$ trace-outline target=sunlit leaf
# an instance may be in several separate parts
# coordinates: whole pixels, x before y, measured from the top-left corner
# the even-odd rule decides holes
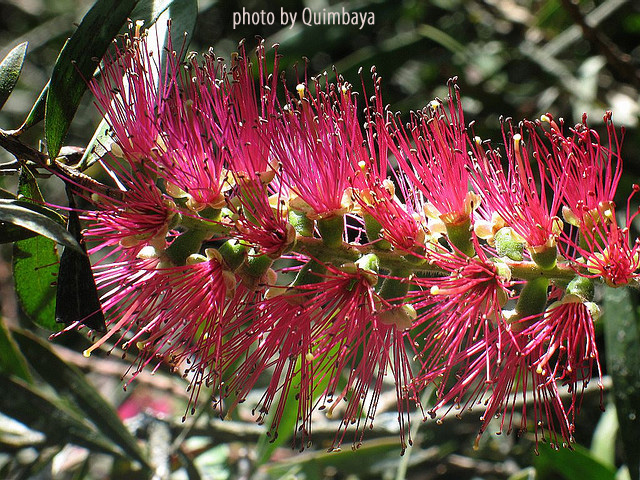
[[[56,242],[81,252],[83,251],[74,237],[61,225],[56,221],[42,212],[43,207],[21,200],[16,200],[0,199],[0,221],[14,225],[31,231],[55,241]]]
[[[299,474],[303,473],[305,478],[324,478],[319,474],[329,468],[344,475],[361,475],[363,471],[369,471],[377,470],[377,466],[390,459],[397,460],[400,455],[400,447],[397,438],[383,438],[366,441],[358,450],[347,449],[337,452],[318,451],[298,454],[291,460],[279,462],[274,462],[263,467],[270,474],[271,478],[280,478],[289,473]],[[296,476],[288,478],[301,478],[298,474]]]
[[[590,455],[589,451],[579,445],[574,445],[574,449],[570,450],[565,448],[554,449],[547,444],[539,444],[539,455],[535,457],[535,464],[538,474],[538,478],[563,478],[567,480],[614,480],[616,472],[614,468],[607,466],[600,462],[594,457]]]
[[[0,109],[2,108],[13,90],[17,82],[21,72],[28,44],[27,42],[23,42],[11,50],[5,57],[0,64]]]
[[[301,380],[301,361],[299,357],[296,363],[296,372],[294,376],[291,380],[291,387],[284,398],[280,398],[274,404],[265,421],[265,425],[269,428],[269,435],[262,436],[257,446],[256,463],[259,465],[268,461],[275,450],[290,440],[295,431],[296,424],[299,422],[298,415],[299,396],[301,395],[299,386],[303,383]],[[313,388],[313,401],[320,397],[319,396],[323,394],[331,379],[331,375],[320,375],[319,373],[318,377],[323,379],[314,383]],[[334,347],[331,351],[319,365],[314,366],[314,372],[325,372],[330,370],[330,365],[331,361],[338,352],[338,348]],[[281,404],[283,402],[282,414],[277,429],[273,428],[276,412],[276,406]]]
[[[595,429],[590,450],[595,458],[604,464],[611,467],[615,466],[616,443],[616,439],[619,425],[618,424],[616,409],[613,404],[609,404],[601,416]]]
[[[45,110],[46,100],[48,92],[49,86],[48,82],[43,89],[34,103],[27,117],[20,128],[21,132],[22,131],[26,130],[43,120],[45,115]]]
[[[15,242],[13,248],[13,275],[16,294],[24,311],[31,320],[42,327],[52,331],[59,330],[59,326],[55,321],[55,306],[56,284],[58,269],[58,257],[56,249],[56,243],[52,240],[43,236],[38,236]],[[42,197],[34,177],[27,169],[23,167],[17,192],[26,199],[30,199],[34,202],[42,202]]]

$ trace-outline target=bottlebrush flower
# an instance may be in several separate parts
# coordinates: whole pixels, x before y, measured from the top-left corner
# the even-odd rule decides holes
[[[524,128],[515,131],[512,125],[508,125],[508,132],[503,124],[503,138],[506,149],[507,172],[502,164],[503,160],[499,152],[493,149],[486,150],[478,136],[472,144],[473,160],[473,182],[477,192],[482,194],[482,202],[479,208],[485,218],[490,218],[496,214],[521,237],[526,241],[533,256],[538,260],[537,254],[541,255],[546,251],[556,252],[556,240],[562,229],[562,222],[557,216],[561,203],[564,181],[559,181],[552,184],[545,171],[545,163],[538,160],[538,175],[534,176],[532,168],[532,158],[545,158],[539,142],[535,140],[535,132],[530,128],[533,150],[531,154],[523,143]],[[555,254],[552,259],[543,266],[555,266]],[[547,199],[550,194],[551,202]]]
[[[268,433],[274,434],[291,403],[296,403],[297,433],[304,447],[310,439],[312,413],[323,410],[342,419],[332,447],[338,448],[352,427],[358,446],[367,427],[371,427],[386,378],[393,377],[403,449],[409,442],[409,409],[418,404],[418,389],[436,381],[438,399],[430,414],[484,402],[483,432],[494,415],[502,416],[501,431],[513,429],[516,396],[533,397],[534,427],[570,443],[580,390],[598,364],[593,337],[593,310],[569,296],[535,316],[520,308],[529,293],[539,313],[546,306],[549,280],[563,280],[572,269],[562,265],[554,269],[558,237],[579,275],[601,277],[612,286],[624,285],[637,275],[639,246],[630,246],[628,228],[635,214],[621,227],[614,216],[612,196],[619,177],[618,139],[612,131],[607,149],[584,123],[569,140],[550,119],[551,130],[541,135],[533,124],[503,130],[508,171],[504,172],[498,152],[468,141],[459,91],[452,82],[447,102],[436,100],[404,124],[382,105],[379,80],[374,71],[375,96],[366,100],[364,131],[359,123],[356,96],[341,76],[333,84],[324,76],[298,83],[297,97],[285,92],[285,105],[278,104],[278,53],[269,67],[262,42],[253,65],[242,45],[229,68],[210,52],[201,64],[192,56],[184,65],[172,54],[165,70],[149,54],[146,37],[136,30],[115,61],[106,65],[102,82],[91,83],[100,108],[113,129],[116,145],[102,163],[118,187],[83,194],[95,204],[88,236],[100,242],[90,252],[103,256],[94,268],[110,330],[87,353],[111,339],[138,357],[132,373],[165,363],[190,379],[193,405],[203,386],[212,386],[214,402],[221,408],[244,401],[266,375],[266,387],[258,406],[258,420],[274,415]],[[505,242],[484,243],[472,230],[475,209],[504,229]],[[564,234],[557,214],[563,201],[581,222],[581,241]],[[435,218],[447,236],[431,242],[426,217]],[[517,319],[502,311],[525,279],[516,307]],[[281,273],[291,269],[290,261],[306,262],[291,284]],[[413,347],[419,369],[415,377],[405,348]],[[562,400],[557,383],[566,383],[573,393],[569,401]],[[522,259],[522,238],[538,264]],[[492,257],[505,254],[518,260],[508,266]],[[398,160],[398,172],[390,171],[389,152]],[[363,223],[373,245],[361,244]],[[580,162],[587,166],[585,180],[579,180]],[[545,264],[536,255],[552,251]],[[526,407],[520,428],[527,428]],[[511,272],[523,274],[512,282]],[[347,228],[342,214],[350,214]]]
[[[597,306],[578,295],[569,293],[563,299],[551,304],[541,316],[523,318],[511,324],[514,342],[503,355],[504,360],[496,374],[494,382],[487,389],[490,396],[485,403],[484,423],[480,430],[480,435],[486,428],[492,417],[501,416],[501,432],[508,420],[507,433],[513,428],[513,417],[516,412],[516,396],[522,396],[520,432],[526,431],[530,414],[528,405],[533,404],[533,426],[537,444],[541,433],[543,440],[548,436],[554,446],[574,444],[575,417],[579,411],[581,395],[591,378],[595,367],[597,372],[602,396],[601,371],[595,337],[594,325],[599,311]],[[569,396],[565,395],[558,389],[559,384],[567,386]]]
[[[362,129],[358,126],[350,128],[354,153],[353,159],[357,162],[357,172],[353,181],[353,195],[363,214],[370,242],[382,239],[391,245],[407,252],[412,252],[424,243],[425,234],[423,214],[424,202],[420,193],[409,188],[407,179],[400,172],[393,171],[394,180],[387,177],[391,137],[385,133],[389,126],[389,114],[383,105],[380,88],[381,80],[373,70],[373,76],[375,95],[366,101],[366,135],[362,136]],[[398,185],[404,204],[396,194],[396,185]],[[378,248],[385,244],[380,242]]]
[[[140,32],[140,24],[136,24],[135,30],[126,35],[120,47],[116,44],[114,58],[105,62],[105,66],[100,69],[101,77],[100,81],[92,80],[89,84],[89,88],[95,96],[98,108],[113,131],[113,139],[116,144],[112,148],[118,156],[125,156],[129,162],[137,162],[149,157],[151,153],[159,149],[158,141],[160,130],[157,120],[158,113],[164,109],[163,92],[173,80],[174,76],[161,71],[158,55],[151,55],[146,32]]]
[[[277,259],[294,243],[296,233],[293,227],[288,223],[288,208],[286,195],[280,191],[269,196],[268,186],[263,183],[258,176],[252,179],[236,176],[235,180],[237,192],[236,202],[237,206],[232,204],[231,209],[237,217],[234,223],[235,228],[231,234],[249,244],[258,246],[258,253],[269,255]]]
[[[262,175],[269,171],[273,177],[273,166],[277,163],[271,151],[271,144],[269,136],[264,135],[265,124],[279,115],[276,95],[278,83],[278,58],[277,45],[274,49],[274,62],[270,72],[266,63],[266,53],[263,40],[256,49],[255,56],[258,71],[257,90],[253,64],[243,42],[239,46],[239,52],[232,57],[233,61],[230,67],[211,52],[205,56],[204,64],[200,66],[194,56],[191,62],[191,72],[194,80],[189,85],[192,92],[189,97],[194,98],[200,112],[211,126],[215,135],[214,140],[225,153],[225,160],[229,171],[247,176]]]
[[[501,361],[502,344],[508,339],[501,309],[509,297],[510,280],[508,273],[482,255],[478,258],[468,258],[450,254],[432,254],[430,260],[449,273],[447,277],[417,278],[412,281],[421,289],[409,293],[408,298],[421,313],[416,321],[413,333],[419,345],[419,355],[422,373],[416,378],[417,382],[427,384],[434,381],[438,382],[437,396],[441,399],[433,411],[444,405],[445,401],[453,399],[460,400],[461,395],[453,395],[450,382],[455,371],[466,371],[473,363],[473,358],[478,352],[483,339],[493,338],[496,349],[494,358],[488,357],[483,367],[486,381],[492,381],[497,366]],[[467,380],[463,379],[462,383],[468,388]]]
[[[622,160],[620,156],[622,138],[618,137],[613,124],[611,111],[604,114],[604,121],[607,127],[608,145],[603,145],[598,133],[588,127],[586,114],[582,117],[582,122],[572,129],[572,136],[566,137],[562,130],[562,122],[559,126],[550,114],[544,115],[538,123],[542,127],[548,124],[549,129],[544,131],[553,146],[549,152],[538,138],[534,138],[540,149],[551,174],[551,180],[555,183],[564,184],[564,189],[558,190],[557,195],[563,198],[568,209],[563,212],[566,220],[575,225],[589,220],[588,216],[599,209],[613,204],[616,191],[622,172]]]
[[[370,176],[364,181],[366,186],[362,189],[357,191],[354,195],[365,216],[365,226],[368,220],[367,215],[376,221],[375,226],[382,229],[378,232],[373,232],[369,227],[368,235],[374,235],[375,233],[395,247],[409,253],[414,252],[416,248],[424,245],[426,225],[417,210],[411,208],[412,204],[411,199],[403,205],[395,195],[395,186],[392,181],[387,179],[380,183],[375,182]],[[369,238],[371,242],[377,238]]]
[[[164,362],[177,367],[186,358],[203,356],[210,358],[210,349],[216,349],[216,356],[223,356],[222,337],[229,333],[228,328],[222,321],[227,303],[227,295],[232,297],[235,290],[235,278],[223,268],[222,261],[216,251],[209,249],[210,258],[199,256],[190,257],[187,265],[174,267],[163,262],[153,251],[150,246],[140,251],[136,258],[130,258],[130,249],[125,251],[118,262],[100,264],[95,267],[95,276],[98,287],[104,292],[101,298],[102,305],[110,331],[84,352],[87,356],[114,335],[120,336],[114,345],[121,345],[125,352],[135,345],[137,352],[137,364],[133,376],[152,363],[156,364],[154,369]],[[216,362],[210,361],[209,369],[215,369]],[[196,376],[196,391],[200,388],[198,377]]]
[[[467,169],[467,139],[461,100],[457,85],[452,82],[446,104],[440,100],[434,100],[423,110],[412,114],[410,123],[405,128],[399,118],[391,118],[392,127],[386,131],[391,137],[389,144],[403,172],[409,180],[411,187],[417,188],[434,207],[445,224],[458,225],[469,222],[472,210],[476,206],[468,194],[469,175]]]
[[[610,287],[617,287],[626,285],[636,277],[640,268],[640,239],[636,239],[632,245],[630,237],[629,227],[639,212],[638,210],[630,215],[632,209],[630,204],[633,197],[640,189],[639,185],[633,185],[633,192],[629,197],[627,203],[627,213],[624,227],[619,225],[612,205],[609,209],[603,206],[589,212],[589,221],[585,220],[580,227],[580,238],[577,242],[568,237],[567,242],[580,257],[574,259],[576,264],[586,269],[590,273],[578,272],[582,275],[597,278],[602,278]]]
[[[131,247],[156,241],[158,237],[164,246],[164,237],[176,212],[176,207],[172,199],[164,195],[153,183],[152,179],[140,171],[132,175],[114,159],[110,160],[111,165],[102,162],[105,169],[115,178],[122,189],[113,189],[113,194],[109,196],[95,192],[91,193],[91,201],[96,209],[87,214],[90,223],[85,235],[87,239],[99,242],[99,247],[94,250],[120,245],[126,247]],[[114,162],[118,167],[117,174],[114,168]]]
[[[251,343],[254,338],[260,346],[246,358],[228,383],[228,387],[240,400],[244,398],[262,372],[269,368],[275,369],[261,402],[260,417],[270,410],[278,392],[283,396],[295,389],[298,400],[297,428],[304,446],[310,437],[312,410],[341,411],[342,419],[340,430],[333,441],[336,449],[342,442],[349,426],[355,424],[356,430],[354,444],[359,444],[365,429],[373,420],[384,377],[390,368],[396,383],[402,446],[406,446],[409,402],[417,398],[409,383],[411,376],[409,361],[406,356],[404,326],[399,328],[385,317],[381,320],[379,313],[388,309],[372,289],[377,279],[376,275],[355,265],[341,269],[327,265],[328,273],[321,276],[322,282],[296,286],[295,290],[260,302],[250,312],[251,324],[231,342]],[[284,402],[278,404],[270,431],[276,431],[283,413]],[[346,385],[342,384],[344,371],[349,372]]]
[[[297,85],[298,99],[287,96],[287,102],[280,121],[268,123],[266,134],[272,139],[273,151],[281,165],[277,175],[303,202],[293,198],[291,204],[294,209],[300,209],[317,218],[327,218],[345,213],[350,209],[351,198],[349,194],[350,180],[355,172],[351,158],[353,147],[349,140],[347,126],[357,121],[357,107],[350,91],[350,86],[339,78],[337,83],[330,83],[325,76],[324,80],[317,78],[313,80],[312,87],[316,93],[310,93],[310,86],[307,82]]]

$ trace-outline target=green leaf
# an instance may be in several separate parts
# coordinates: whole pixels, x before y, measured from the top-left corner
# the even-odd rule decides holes
[[[16,293],[24,311],[30,319],[40,326],[51,331],[60,330],[60,325],[55,322],[55,310],[56,284],[58,269],[58,258],[54,241],[41,236],[15,242],[13,249],[13,274]]]
[[[89,257],[86,252],[82,236],[80,222],[75,207],[75,201],[69,188],[67,192],[71,209],[68,219],[68,230],[77,240],[81,244],[82,254],[75,250],[65,247],[60,258],[57,289],[55,318],[57,322],[69,325],[79,322],[91,329],[102,332],[106,330],[105,321],[96,286]]]
[[[73,36],[66,42],[55,64],[50,82],[46,101],[45,116],[45,134],[49,156],[53,159],[57,157],[82,96],[87,88],[87,79],[91,78],[97,67],[97,61],[103,57],[109,45],[127,19],[138,0],[98,0],[84,17]]]
[[[195,26],[197,15],[197,0],[140,0],[130,16],[131,20],[143,20],[145,27],[151,27],[149,37],[153,39],[158,38],[158,42],[150,42],[149,47],[151,48],[158,44],[167,46],[167,20],[171,18],[171,44],[175,50],[185,53]],[[112,141],[107,122],[102,120],[87,147],[78,167],[81,171],[87,169],[100,158],[106,154]],[[166,66],[167,50],[163,47],[160,52],[155,53],[161,57],[160,70],[162,73]]]
[[[23,200],[18,200],[0,199],[0,221],[21,227],[53,240],[56,242],[82,253],[84,252],[74,237],[61,225],[49,216],[42,213],[45,208]]]
[[[58,269],[58,258],[55,242],[48,238],[41,236],[14,242],[13,251],[13,277],[17,296],[25,313],[37,324],[51,331],[59,330],[60,326],[55,322],[55,306],[56,284]],[[34,177],[27,169],[23,168],[20,177],[18,189],[19,194],[35,202],[42,202],[42,197]]]
[[[18,348],[14,339],[3,321],[0,321],[0,372],[9,375],[13,375],[31,383],[33,379],[28,369],[26,360]]]
[[[37,236],[38,234],[34,232],[18,226],[0,221],[0,243],[14,243],[14,242]]]
[[[56,399],[50,397],[43,392],[20,379],[0,374],[0,411],[6,415],[20,421],[28,427],[46,434],[48,441],[57,444],[64,444],[71,443],[108,454],[120,456],[121,452],[108,440],[100,433],[92,428],[81,416]]]
[[[590,450],[593,456],[602,463],[613,468],[615,465],[616,443],[616,438],[619,427],[615,405],[609,404],[601,416],[593,434],[592,442]]]
[[[636,301],[633,291],[627,288],[605,289],[603,308],[607,369],[613,380],[613,392],[622,442],[627,464],[632,478],[640,477],[640,403],[640,336],[638,330],[638,320],[636,312]]]
[[[13,90],[17,82],[21,72],[27,50],[28,42],[23,42],[12,49],[2,61],[0,64],[0,109],[2,108]]]
[[[77,166],[77,170],[84,171],[101,158],[109,151],[110,147],[113,142],[108,122],[103,119],[100,123],[93,136],[86,148],[82,158]]]
[[[28,331],[14,331],[14,336],[21,349],[36,372],[62,396],[70,400],[78,406],[88,420],[95,424],[99,431],[112,441],[133,458],[148,468],[147,462],[140,450],[135,439],[122,423],[115,410],[103,398],[85,379],[84,375],[74,366],[69,364],[60,358],[51,348],[48,344]]]
[[[539,444],[539,455],[535,458],[534,463],[540,479],[556,479],[560,477],[569,480],[615,480],[616,472],[614,468],[605,465],[601,463],[591,455],[588,450],[579,445],[575,445],[573,450],[562,448],[555,450],[547,444]]]
[[[49,89],[49,81],[43,89],[40,94],[36,101],[32,107],[31,110],[19,130],[24,131],[43,120],[45,116],[45,110],[46,100]]]

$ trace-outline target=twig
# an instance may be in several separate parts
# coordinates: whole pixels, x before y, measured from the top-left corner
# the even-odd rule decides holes
[[[124,201],[126,193],[118,189],[107,186],[84,174],[78,170],[62,162],[60,157],[52,161],[48,155],[24,144],[20,140],[17,131],[7,131],[0,129],[0,146],[9,152],[20,162],[31,162],[38,168],[45,169],[61,178],[71,184],[116,200]],[[77,156],[79,152],[76,147],[69,148],[69,154],[73,157]]]

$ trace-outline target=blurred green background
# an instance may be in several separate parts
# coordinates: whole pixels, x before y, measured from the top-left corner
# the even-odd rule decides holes
[[[626,128],[624,147],[625,173],[619,192],[621,200],[626,198],[640,171],[639,99],[640,79],[640,2],[633,0],[580,1],[560,0],[501,0],[369,1],[337,2],[320,0],[260,1],[200,0],[196,27],[189,49],[203,52],[211,46],[218,55],[228,58],[243,37],[251,49],[260,35],[268,46],[279,42],[283,65],[293,80],[294,63],[303,68],[306,57],[311,75],[328,71],[334,66],[359,91],[360,69],[368,92],[372,92],[369,71],[374,64],[383,79],[383,99],[396,112],[423,108],[435,96],[445,97],[449,78],[458,76],[467,122],[475,121],[474,131],[484,138],[500,139],[500,117],[535,118],[546,112],[564,118],[568,127],[579,121],[585,111],[592,126],[600,129],[604,110],[612,109],[615,125]],[[471,450],[478,425],[476,412],[458,422],[452,415],[443,427],[427,423],[412,454],[399,458],[395,433],[387,434],[386,424],[394,425],[393,402],[381,403],[380,430],[371,433],[372,440],[355,455],[349,453],[347,439],[344,453],[327,457],[321,449],[297,456],[283,445],[268,465],[270,478],[294,478],[302,472],[309,478],[397,478],[399,469],[408,468],[408,478],[611,478],[622,458],[609,450],[615,416],[601,417],[597,392],[587,394],[577,433],[578,442],[588,448],[594,442],[594,452],[582,451],[548,457],[533,455],[532,438],[497,437],[487,433],[478,452]],[[25,39],[30,43],[24,70],[14,92],[0,114],[0,128],[18,128],[47,81],[61,46],[93,2],[89,0],[0,0],[0,56]],[[190,429],[188,452],[196,458],[203,478],[247,478],[243,461],[251,458],[251,446],[262,432],[246,419],[250,416],[250,406],[236,418],[241,427],[227,428],[213,422]],[[128,398],[147,409],[152,398],[171,413],[163,420],[176,438],[185,431],[180,421],[184,400],[182,379],[165,375],[134,383],[125,396],[118,384],[126,362],[99,359],[90,364],[71,351],[64,350],[66,359],[101,379],[108,400],[120,408]],[[375,26],[304,26],[299,20],[304,7],[319,12],[327,8],[374,13]],[[100,120],[88,93],[67,137],[67,145],[86,146]],[[3,317],[13,324],[27,325],[13,298],[8,249],[4,249],[0,266],[0,300]],[[243,25],[233,29],[233,14],[244,8],[249,12],[274,11],[275,25]],[[298,22],[293,29],[279,25],[279,9],[298,12]],[[35,127],[26,133],[23,141],[35,146],[42,140],[42,129]],[[92,478],[138,478],[129,471],[115,475],[113,467],[101,477],[94,471]],[[317,432],[319,443],[332,436],[332,426],[320,425]],[[65,469],[59,478],[81,478],[73,468]],[[0,443],[10,457],[22,450],[9,450],[0,434]],[[0,162],[11,160],[7,152],[0,152]],[[0,177],[0,185],[9,186],[12,179]],[[599,420],[602,430],[593,433]],[[162,396],[168,391],[175,392],[173,397]],[[598,470],[604,462],[609,470]]]

